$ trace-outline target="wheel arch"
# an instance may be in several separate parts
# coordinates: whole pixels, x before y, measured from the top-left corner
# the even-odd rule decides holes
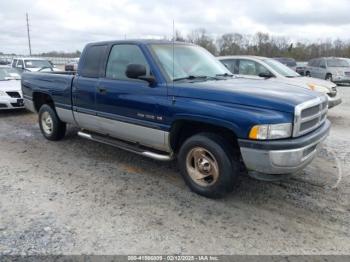
[[[169,136],[169,144],[171,148],[174,152],[178,152],[179,149],[185,140],[190,137],[196,134],[204,132],[210,132],[218,134],[219,133],[225,138],[232,143],[232,146],[238,148],[238,142],[236,133],[233,126],[225,122],[219,122],[215,124],[210,121],[205,119],[193,120],[188,119],[184,118],[185,119],[178,119],[172,123]]]
[[[34,108],[38,113],[40,109],[40,108],[43,104],[47,104],[53,107],[54,110],[54,102],[50,94],[44,92],[40,92],[34,91],[36,92],[33,92],[32,96]]]

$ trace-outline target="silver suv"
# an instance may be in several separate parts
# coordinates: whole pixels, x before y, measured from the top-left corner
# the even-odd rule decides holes
[[[327,80],[331,81],[335,83],[350,83],[350,64],[345,60],[340,58],[330,57],[325,58],[318,58],[310,60],[305,70],[305,75],[313,77]]]

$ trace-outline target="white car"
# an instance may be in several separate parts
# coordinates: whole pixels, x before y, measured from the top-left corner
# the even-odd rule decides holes
[[[19,72],[15,69],[8,67],[0,67],[0,110],[7,109],[20,109],[24,108],[23,96],[22,94],[20,76]]]
[[[12,67],[22,71],[27,71],[36,72],[40,71],[44,72],[55,71],[62,71],[58,69],[51,63],[51,62],[45,59],[41,58],[32,58],[28,57],[30,58],[14,58],[11,64]]]
[[[329,108],[336,106],[342,102],[341,98],[337,92],[336,84],[325,80],[308,77],[304,77],[274,59],[256,56],[223,56],[218,58],[233,74],[239,77],[250,78],[265,78],[270,80],[268,81],[277,81],[300,87],[306,88],[326,94],[328,97],[328,104]]]

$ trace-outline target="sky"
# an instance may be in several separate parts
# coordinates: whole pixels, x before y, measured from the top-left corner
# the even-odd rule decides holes
[[[54,50],[69,52],[83,49],[84,45],[89,42],[115,39],[136,38],[163,38],[172,36],[174,20],[176,30],[180,31],[185,36],[193,30],[200,28],[205,28],[209,35],[215,38],[225,33],[234,32],[244,34],[253,34],[259,31],[278,36],[284,36],[295,41],[316,41],[320,39],[350,39],[350,0],[216,0],[100,0],[11,0],[0,0],[0,52],[9,53],[28,54],[28,46],[25,15],[28,11],[33,54]]]

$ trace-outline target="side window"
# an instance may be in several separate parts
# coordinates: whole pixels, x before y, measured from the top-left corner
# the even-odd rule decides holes
[[[87,47],[87,49],[84,55],[84,61],[81,70],[81,75],[84,77],[94,78],[98,78],[100,76],[101,64],[104,60],[104,58],[107,46],[105,45],[95,45],[97,46],[93,46]]]
[[[18,67],[22,68],[23,66],[23,60],[21,59],[19,59],[17,64],[17,68]]]
[[[255,62],[254,61],[246,60],[240,60],[238,70],[239,70],[239,74],[244,75],[257,75],[256,72],[255,66]]]
[[[241,59],[243,60],[240,60],[238,70],[240,75],[250,75],[257,76],[262,73],[269,73],[269,71],[263,66],[254,61]]]
[[[121,44],[113,46],[109,56],[106,71],[106,78],[115,79],[125,80],[129,79],[125,74],[128,64],[143,64],[146,68],[146,76],[150,76],[150,68],[141,50],[137,45],[125,44]]]
[[[326,68],[326,63],[324,59],[320,61],[319,67],[324,68]]]
[[[260,64],[255,62],[256,66],[256,71],[257,75],[264,74],[270,74],[270,71],[264,66]]]
[[[17,59],[14,59],[12,63],[12,67],[16,67]]]
[[[318,59],[314,60],[313,65],[313,67],[319,67],[320,65],[320,61],[321,60]]]
[[[222,63],[229,69],[231,73],[236,74],[238,74],[237,60],[232,59],[230,60],[222,60]]]

